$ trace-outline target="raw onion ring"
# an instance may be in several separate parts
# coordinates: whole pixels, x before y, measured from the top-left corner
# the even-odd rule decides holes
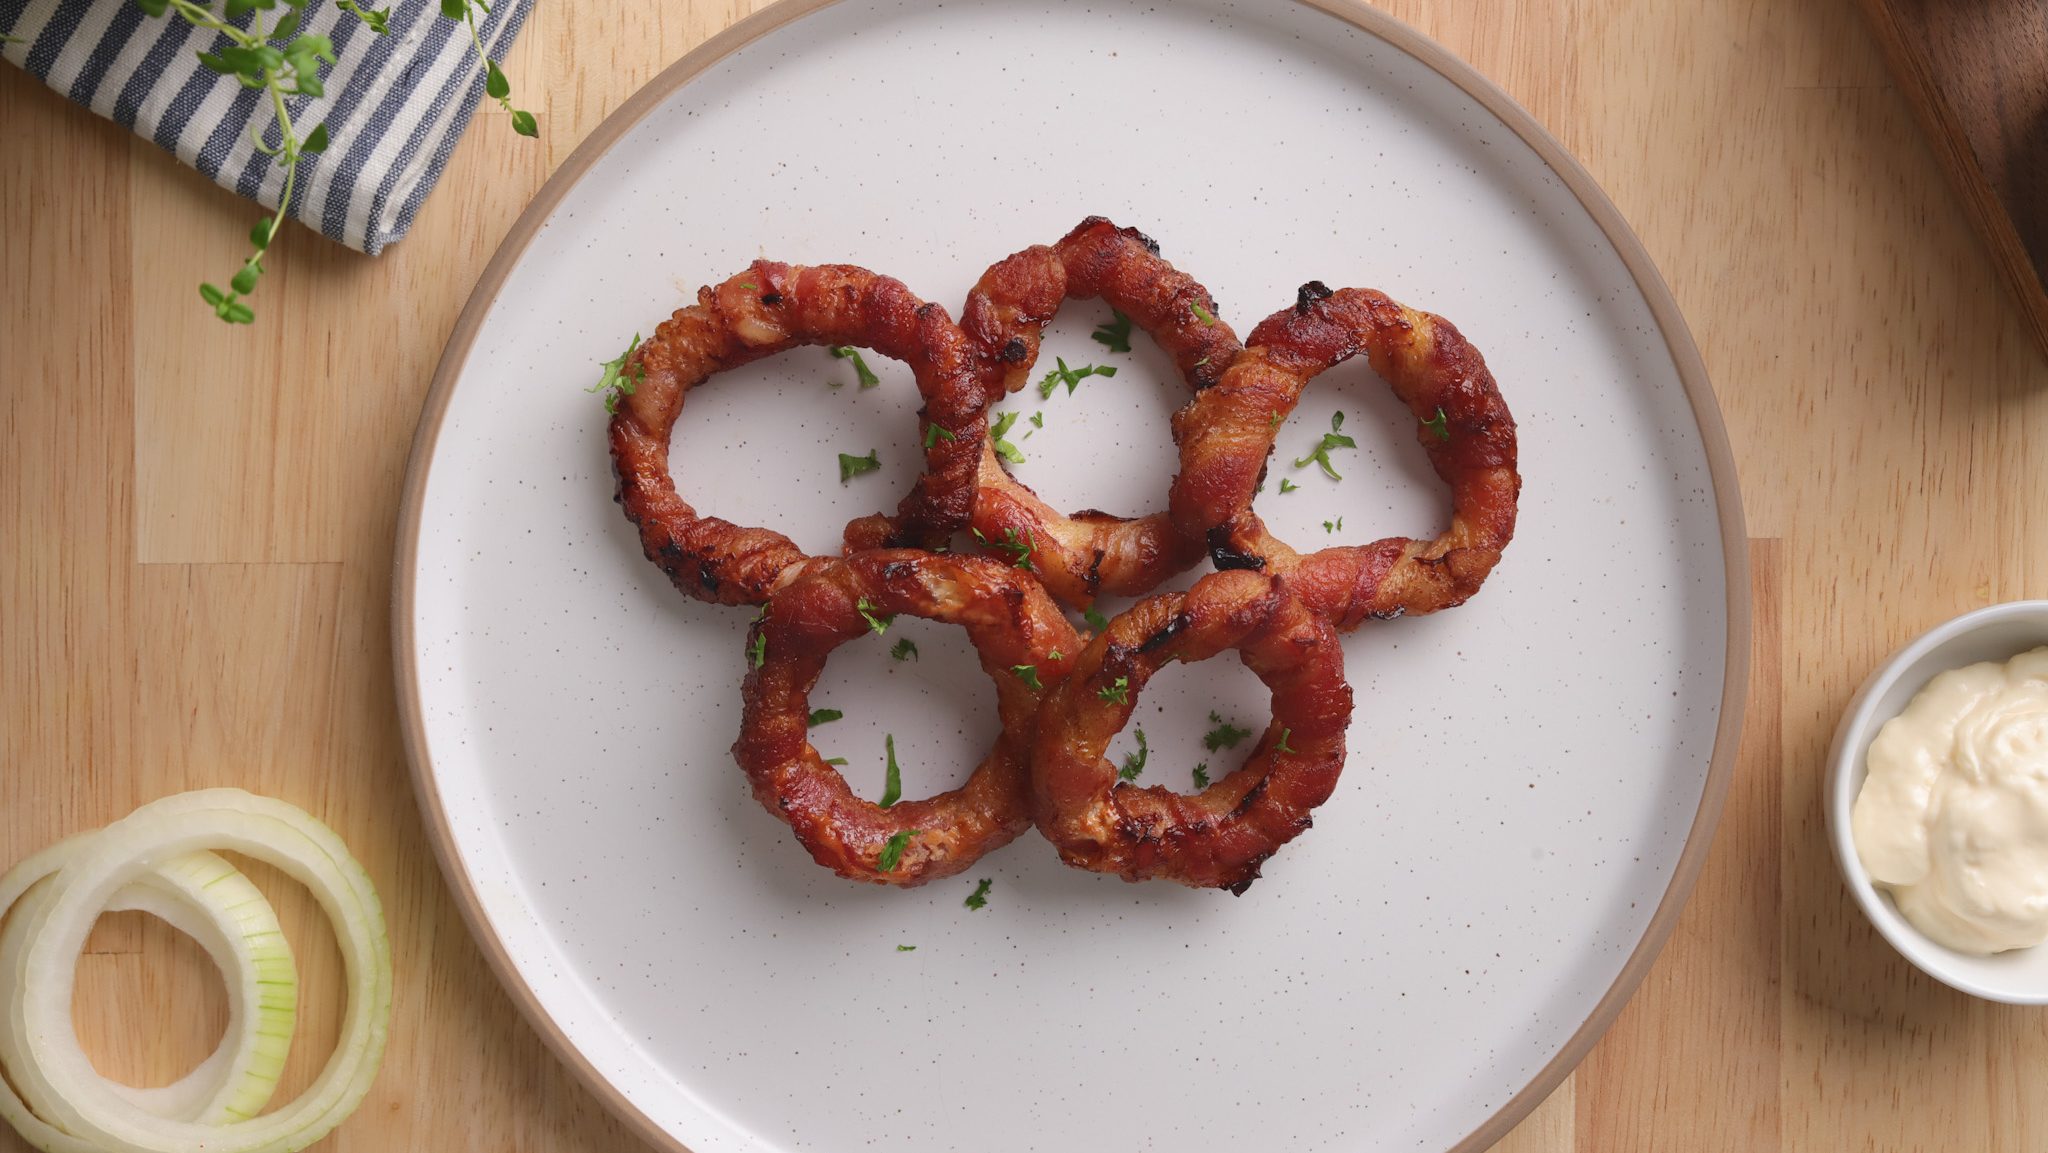
[[[1031,827],[1026,785],[1029,734],[1043,688],[1057,683],[1082,646],[1074,628],[1038,585],[1016,569],[986,558],[880,549],[813,564],[805,574],[776,592],[749,635],[759,660],[745,679],[742,729],[732,749],[762,805],[791,828],[817,862],[851,879],[907,887],[957,873]],[[808,739],[809,695],[834,648],[871,630],[868,618],[898,614],[962,625],[996,688],[1003,733],[963,786],[924,800],[906,800],[887,808],[854,795],[840,774],[824,761]],[[1029,679],[1014,670],[1022,665],[1034,669]]]
[[[1068,864],[1134,881],[1164,877],[1192,887],[1224,888],[1241,895],[1257,878],[1264,860],[1311,825],[1310,811],[1330,797],[1343,766],[1353,693],[1344,678],[1342,650],[1332,630],[1286,590],[1284,583],[1249,571],[1229,571],[1207,575],[1186,592],[1148,597],[1114,619],[1088,644],[1061,684],[1048,693],[1040,709],[1031,773],[1035,822]],[[1113,737],[1127,725],[1148,680],[1170,661],[1198,662],[1232,649],[1272,692],[1272,720],[1241,767],[1192,795],[1122,782],[1104,755]]]

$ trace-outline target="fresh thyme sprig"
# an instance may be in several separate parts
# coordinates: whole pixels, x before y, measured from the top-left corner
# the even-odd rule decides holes
[[[298,32],[310,0],[224,0],[223,15],[215,15],[211,0],[133,0],[146,15],[159,18],[173,14],[197,28],[216,33],[231,43],[217,52],[199,51],[195,54],[206,69],[266,94],[276,119],[277,143],[270,144],[260,126],[250,126],[254,148],[273,159],[285,176],[277,209],[257,222],[249,234],[252,251],[224,288],[206,281],[198,289],[203,300],[222,322],[251,325],[255,314],[248,302],[265,271],[264,260],[291,207],[301,160],[325,151],[331,143],[325,123],[300,136],[286,98],[290,96],[319,97],[324,95],[323,69],[336,62],[335,48],[327,36]],[[531,138],[538,135],[534,115],[512,107],[505,75],[483,50],[474,10],[490,11],[486,0],[440,0],[442,15],[467,22],[478,55],[486,65],[486,91],[512,114],[514,131]],[[354,0],[337,0],[337,7],[380,35],[388,34],[390,9],[367,10]],[[254,13],[246,30],[234,23]]]

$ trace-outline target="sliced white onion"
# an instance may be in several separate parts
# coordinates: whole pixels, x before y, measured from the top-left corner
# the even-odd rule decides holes
[[[367,875],[329,828],[290,805],[233,789],[213,789],[164,798],[89,836],[40,854],[0,879],[0,908],[47,877],[0,934],[0,985],[6,989],[6,1014],[0,1021],[0,1059],[20,1098],[0,1090],[0,1112],[34,1144],[55,1153],[290,1153],[323,1138],[362,1102],[381,1062],[391,1008],[391,957],[381,906]],[[339,1044],[312,1085],[299,1098],[276,1112],[223,1125],[160,1115],[96,1074],[78,1041],[70,1018],[77,956],[97,915],[162,865],[208,849],[231,850],[274,865],[310,889],[334,923],[350,991]],[[262,1108],[252,1089],[225,1083],[209,1103],[249,1113]],[[284,1050],[251,1042],[248,1072],[276,1075]],[[260,1018],[265,1006],[260,991],[251,1000]],[[232,940],[240,926],[222,932]]]

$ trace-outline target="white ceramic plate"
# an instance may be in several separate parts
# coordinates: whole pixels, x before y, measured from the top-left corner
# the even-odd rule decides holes
[[[1670,298],[1609,204],[1524,112],[1424,40],[1366,9],[1261,3],[998,0],[970,5],[798,0],[755,17],[686,58],[607,123],[550,184],[491,266],[454,336],[421,425],[400,538],[396,619],[401,697],[422,799],[453,885],[506,984],[567,1061],[657,1142],[696,1150],[1441,1149],[1489,1144],[1582,1057],[1650,962],[1703,856],[1733,755],[1748,623],[1739,512],[1718,415]],[[867,264],[954,308],[985,265],[1095,213],[1146,228],[1244,332],[1310,280],[1376,287],[1452,318],[1486,354],[1520,423],[1525,491],[1519,535],[1482,595],[1455,613],[1364,628],[1345,643],[1359,707],[1340,791],[1244,898],[1070,871],[1032,834],[960,878],[908,893],[860,887],[823,872],[750,797],[731,759],[747,612],[687,602],[649,565],[612,502],[600,404],[582,390],[631,337],[755,257]],[[698,507],[832,549],[843,521],[893,504],[915,472],[914,393],[900,365],[863,393],[845,363],[804,349],[717,379],[694,395],[677,434],[677,478]],[[816,737],[869,796],[880,793],[883,735],[894,733],[912,796],[956,782],[993,732],[992,699],[959,634],[905,620],[921,659],[891,662],[886,640],[841,649],[814,701],[848,714]],[[1181,399],[1150,345],[1113,357],[1087,338],[1106,310],[1083,304],[1063,313],[1046,352],[1123,369],[1045,403],[1020,474],[1058,504],[1136,513],[1160,506],[1173,460],[1165,416]],[[1337,454],[1342,484],[1279,461],[1258,509],[1300,545],[1436,532],[1446,507],[1401,414],[1361,364],[1319,380],[1280,438],[1283,452],[1306,451],[1342,408],[1361,449]],[[1188,781],[1209,710],[1256,728],[1265,702],[1249,672],[1225,659],[1162,676],[1144,702],[1149,781]],[[885,468],[842,486],[835,454],[872,450]],[[986,910],[962,906],[979,877],[995,882]]]

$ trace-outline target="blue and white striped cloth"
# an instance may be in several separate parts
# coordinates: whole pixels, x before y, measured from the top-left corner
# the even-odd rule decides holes
[[[331,141],[327,152],[302,160],[290,213],[310,228],[372,255],[405,233],[483,94],[485,75],[463,23],[443,16],[436,0],[392,0],[388,34],[380,36],[328,0],[312,0],[301,30],[327,35],[338,58],[323,74],[325,94],[318,98],[290,97],[290,112],[301,138],[324,122]],[[194,53],[228,47],[227,37],[193,27],[174,13],[150,18],[131,0],[0,0],[0,57],[26,69],[69,99],[132,129],[227,188],[274,209],[284,186],[282,170],[252,144],[251,125],[275,142],[275,117],[265,94],[201,67]],[[490,58],[499,60],[518,32],[531,0],[500,0],[478,27]]]

